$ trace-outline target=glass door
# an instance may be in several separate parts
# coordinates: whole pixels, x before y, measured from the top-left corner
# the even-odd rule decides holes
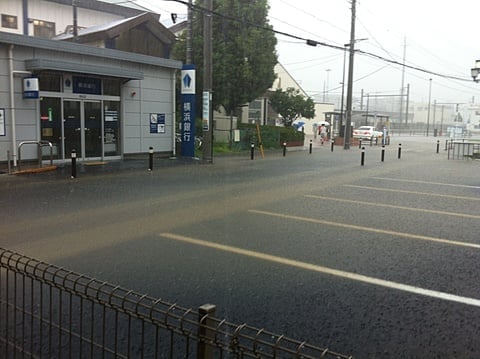
[[[74,148],[79,159],[96,158],[102,158],[102,152],[103,136],[102,127],[102,116],[101,101],[71,100],[63,100],[63,115],[65,159],[69,159]]]
[[[65,153],[64,155],[66,159],[70,158],[72,150],[75,149],[78,158],[82,157],[82,132],[81,109],[81,101],[69,100],[63,100],[63,116],[64,138],[64,143]]]
[[[85,157],[87,158],[102,157],[102,117],[101,102],[99,101],[93,102],[87,101],[83,101],[84,127],[84,139]]]

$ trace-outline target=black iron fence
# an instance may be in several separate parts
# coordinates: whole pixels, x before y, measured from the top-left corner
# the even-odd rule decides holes
[[[215,306],[206,304],[195,310],[182,307],[101,281],[0,248],[0,357],[5,359],[16,358],[240,358],[352,358],[338,353],[243,324],[233,324],[215,317]]]

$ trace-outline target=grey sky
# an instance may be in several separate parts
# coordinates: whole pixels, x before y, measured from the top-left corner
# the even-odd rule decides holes
[[[415,101],[428,101],[429,79],[432,78],[432,98],[440,102],[470,102],[474,96],[480,101],[480,85],[470,81],[470,70],[476,59],[480,59],[480,50],[476,25],[480,10],[480,0],[439,1],[433,0],[357,0],[356,39],[369,38],[356,44],[358,49],[398,62],[403,63],[404,40],[406,44],[406,63],[414,67],[422,68],[438,74],[462,78],[468,81],[459,81],[410,69],[405,70],[405,86],[410,83],[411,99]],[[276,30],[342,47],[350,38],[351,0],[270,0],[270,22]],[[321,97],[326,87],[330,96],[340,95],[343,70],[343,52],[326,47],[308,47],[304,42],[283,36],[278,36],[278,48],[279,60],[310,95]],[[358,97],[362,89],[368,94],[399,94],[402,81],[402,67],[363,55],[355,55],[354,95]],[[142,4],[161,14],[163,21],[169,24],[170,12],[177,12],[181,21],[186,15],[186,6],[174,2],[162,0],[137,0]]]

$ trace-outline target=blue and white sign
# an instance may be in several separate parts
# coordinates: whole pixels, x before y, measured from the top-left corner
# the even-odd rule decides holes
[[[150,133],[154,134],[157,133],[165,133],[165,114],[161,114],[151,113],[150,116]]]
[[[195,157],[195,101],[195,65],[184,65],[182,69],[181,76],[182,115],[181,122],[182,129],[181,138],[181,155],[184,157]]]
[[[195,71],[195,66],[193,65],[184,65],[182,69],[181,92],[182,96],[184,94],[195,94],[196,87],[195,76],[196,76]]]
[[[73,93],[101,95],[102,92],[101,87],[102,82],[100,78],[96,78],[80,76],[73,76]]]
[[[23,81],[23,98],[36,99],[40,98],[39,97],[39,83],[38,78],[25,78]]]

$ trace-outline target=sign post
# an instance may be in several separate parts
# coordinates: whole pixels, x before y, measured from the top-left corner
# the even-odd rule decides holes
[[[181,157],[195,157],[195,97],[195,65],[187,65],[189,64],[183,66],[181,76],[182,115],[181,122]]]

